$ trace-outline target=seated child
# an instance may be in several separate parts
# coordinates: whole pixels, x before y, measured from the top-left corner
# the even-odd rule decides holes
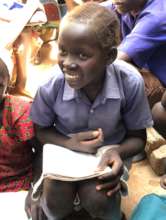
[[[29,116],[29,112],[31,104],[30,101],[26,101],[18,97],[12,96],[7,93],[11,75],[13,68],[13,61],[11,60],[9,52],[5,49],[1,49],[0,52],[0,192],[14,192],[22,190],[28,190],[30,186],[32,179],[32,147],[30,143],[34,136],[33,124]]]
[[[40,199],[40,204],[48,219],[63,219],[73,212],[73,202],[77,195],[81,203],[81,207],[85,209],[93,218],[97,218],[105,220],[120,220],[122,217],[120,206],[120,178],[123,173],[123,169],[124,161],[129,159],[143,150],[146,142],[146,128],[153,125],[150,110],[144,90],[144,83],[142,78],[136,69],[123,61],[114,61],[117,55],[117,51],[116,47],[118,43],[119,33],[119,23],[115,14],[104,7],[96,3],[87,3],[77,6],[63,18],[60,27],[58,41],[58,62],[59,66],[55,67],[55,76],[50,80],[39,88],[31,108],[31,117],[35,125],[37,136],[42,144],[49,143],[62,146],[71,150],[91,154],[95,154],[100,147],[107,146],[108,149],[103,154],[98,166],[101,170],[107,166],[111,166],[112,171],[99,177],[81,181],[71,182],[59,181],[45,178]],[[64,161],[62,157],[62,163],[70,163],[70,161]]]
[[[121,59],[131,63],[138,68],[140,72],[144,79],[145,85],[146,94],[148,98],[151,109],[154,104],[160,100],[166,86],[166,79],[165,74],[166,64],[165,60],[166,52],[166,27],[165,23],[166,15],[166,0],[121,0],[108,0],[101,3],[117,13],[119,19],[121,24],[121,36],[122,40],[118,47],[118,59]]]
[[[4,193],[0,195],[0,204],[2,208],[1,217],[5,219],[11,219],[11,216],[16,219],[20,220],[26,219],[26,214],[24,210],[24,201],[27,194],[27,190],[30,190],[31,182],[36,179],[32,178],[37,177],[40,173],[40,168],[39,161],[41,164],[41,153],[38,142],[34,136],[34,127],[29,115],[31,103],[31,100],[12,95],[8,93],[8,89],[10,85],[10,81],[13,70],[14,64],[9,51],[5,49],[0,49],[0,193]],[[25,204],[25,209],[28,215],[28,200],[26,206]],[[12,208],[13,212],[6,212],[7,208],[9,209]],[[18,212],[19,208],[21,210]]]

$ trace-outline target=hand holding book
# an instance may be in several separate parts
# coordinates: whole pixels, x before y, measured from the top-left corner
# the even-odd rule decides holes
[[[110,167],[105,168],[107,169],[102,170],[97,169],[99,163],[101,158],[101,156],[91,155],[93,154],[82,153],[74,151],[64,148],[60,146],[50,144],[46,144],[44,147],[43,156],[43,175],[44,177],[48,177],[54,179],[66,181],[76,181],[91,178],[96,177],[110,171]]]

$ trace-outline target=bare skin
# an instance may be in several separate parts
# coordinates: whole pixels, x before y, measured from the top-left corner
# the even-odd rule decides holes
[[[112,2],[115,6],[117,11],[121,14],[123,14],[129,12],[134,16],[134,15],[138,14],[138,13],[143,7],[147,1],[148,0],[112,0]]]
[[[154,126],[159,133],[165,138],[166,138],[166,128],[165,130],[166,126],[166,92],[164,92],[163,97],[162,95],[161,101],[155,104],[152,109],[152,114],[154,122]]]

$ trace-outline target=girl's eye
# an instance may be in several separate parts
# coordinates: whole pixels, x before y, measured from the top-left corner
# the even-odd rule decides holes
[[[59,55],[64,56],[68,55],[67,54],[67,52],[63,49],[59,49]]]
[[[88,57],[86,54],[80,53],[79,56],[81,60],[86,60]]]

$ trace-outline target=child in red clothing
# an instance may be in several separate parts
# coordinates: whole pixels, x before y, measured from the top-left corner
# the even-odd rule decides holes
[[[0,51],[0,192],[27,190],[29,187],[32,180],[32,147],[29,141],[34,137],[34,133],[33,124],[29,117],[29,110],[31,105],[30,101],[26,101],[18,97],[11,96],[7,92],[13,65],[8,51],[4,49]]]

